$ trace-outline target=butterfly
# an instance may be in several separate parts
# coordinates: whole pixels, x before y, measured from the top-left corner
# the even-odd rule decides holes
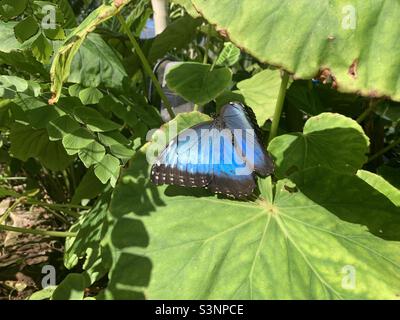
[[[256,174],[263,177],[270,175],[274,169],[273,161],[267,153],[261,139],[261,131],[256,122],[254,113],[249,107],[237,102],[230,102],[222,107],[219,116],[212,120],[200,123],[184,130],[171,140],[155,161],[151,169],[151,181],[157,185],[168,184],[189,187],[204,187],[215,193],[220,193],[233,198],[241,199],[250,196],[256,187],[255,178]]]

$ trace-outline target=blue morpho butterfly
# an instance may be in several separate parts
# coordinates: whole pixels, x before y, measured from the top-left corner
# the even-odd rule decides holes
[[[271,174],[274,168],[272,160],[267,153],[260,137],[260,130],[257,125],[253,111],[240,103],[232,102],[223,106],[218,117],[211,121],[203,122],[181,132],[178,136],[171,140],[155,161],[151,169],[151,180],[155,185],[169,184],[190,187],[205,187],[216,193],[220,193],[235,198],[244,198],[251,195],[256,186],[255,179],[255,174],[265,177]]]

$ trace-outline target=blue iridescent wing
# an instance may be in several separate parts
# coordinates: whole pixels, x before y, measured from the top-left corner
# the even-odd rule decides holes
[[[255,182],[252,172],[246,169],[246,163],[232,143],[232,135],[230,129],[225,129],[220,126],[218,121],[213,121],[199,124],[182,132],[170,142],[154,163],[151,170],[151,178],[152,182],[158,185],[163,184],[170,184],[191,187],[205,187],[216,193],[220,193],[237,198],[245,197],[251,194],[255,187]]]
[[[212,163],[206,158],[209,152],[205,152],[204,147],[199,144],[199,140],[202,130],[210,130],[212,127],[212,121],[201,123],[183,131],[176,137],[172,139],[156,160],[151,169],[151,181],[157,185],[168,184],[191,187],[204,187],[208,185],[212,177]],[[194,137],[190,136],[193,131],[197,135]]]
[[[268,176],[273,172],[274,168],[273,162],[268,155],[260,138],[260,130],[256,122],[255,116],[252,110],[239,103],[233,102],[222,107],[219,117],[226,127],[234,132],[234,143],[237,148],[239,153],[243,156],[251,167],[253,167],[255,172],[261,176]],[[237,129],[239,129],[238,133],[236,134]],[[249,151],[246,155],[246,150]]]

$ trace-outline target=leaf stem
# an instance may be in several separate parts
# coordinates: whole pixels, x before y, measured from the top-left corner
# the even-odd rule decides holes
[[[274,113],[272,122],[271,129],[268,142],[269,142],[274,138],[276,137],[279,125],[279,123],[282,111],[286,93],[286,91],[289,79],[289,74],[285,71],[283,71],[283,73],[280,87],[278,96]]]
[[[205,43],[205,52],[203,58],[203,64],[207,64],[208,60],[208,54],[210,46],[211,29],[211,25],[208,25]]]
[[[369,102],[369,104],[368,108],[364,110],[360,116],[356,119],[357,123],[361,123],[374,109],[376,105],[376,103],[372,98]]]
[[[0,231],[9,231],[27,234],[31,234],[47,236],[56,237],[76,237],[78,233],[72,232],[50,231],[46,230],[38,229],[29,229],[23,228],[4,225],[0,225]]]
[[[142,63],[143,67],[145,71],[151,79],[157,91],[165,105],[169,114],[172,119],[176,116],[173,111],[172,106],[161,87],[159,82],[153,72],[148,61],[145,56],[138,43],[130,30],[121,14],[117,13],[116,17],[117,17],[121,25],[129,39],[138,56]]]
[[[376,153],[369,158],[367,162],[368,163],[376,159],[387,152],[388,151],[393,148],[399,144],[400,144],[400,138],[399,138],[395,140],[387,146]]]

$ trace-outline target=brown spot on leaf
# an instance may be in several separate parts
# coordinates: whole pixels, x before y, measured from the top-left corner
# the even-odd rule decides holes
[[[331,84],[333,88],[337,88],[337,84],[335,76],[333,74],[329,68],[325,68],[321,70],[319,75],[317,78],[324,84]]]
[[[358,63],[358,59],[355,59],[350,66],[348,72],[349,75],[355,79],[356,77],[357,79],[357,71]]]
[[[122,4],[123,6],[124,0],[114,0],[114,3],[115,7],[119,8]]]
[[[48,100],[48,104],[50,105],[54,105],[56,102],[56,95],[57,94],[53,93],[51,98]]]
[[[229,40],[229,34],[227,30],[225,29],[218,29],[217,32],[223,37]]]

